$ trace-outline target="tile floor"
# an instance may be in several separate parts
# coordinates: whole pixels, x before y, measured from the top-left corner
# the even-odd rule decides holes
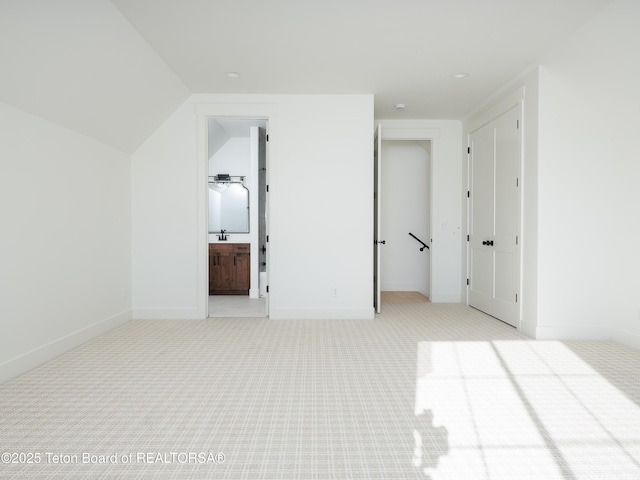
[[[247,295],[211,295],[208,302],[209,308],[209,317],[218,318],[247,317],[254,318],[267,317],[267,306],[265,297],[255,299],[251,298]]]
[[[544,480],[639,480],[640,472],[640,353],[610,342],[538,342],[527,339],[512,328],[463,305],[397,303],[385,305],[375,320],[271,320],[263,318],[212,318],[200,321],[131,321],[0,387],[0,479],[321,479]]]

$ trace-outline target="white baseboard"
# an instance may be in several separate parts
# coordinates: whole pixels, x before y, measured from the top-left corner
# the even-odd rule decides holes
[[[611,340],[612,340],[621,344],[640,351],[640,335],[621,329],[617,328],[613,328],[612,331]]]
[[[271,309],[269,313],[269,318],[279,320],[279,319],[308,320],[328,319],[347,320],[360,320],[364,319],[369,320],[375,318],[375,311],[372,306],[371,308],[354,308],[350,309],[346,308],[324,309],[310,309],[290,308]]]
[[[71,333],[0,364],[0,384],[18,376],[44,363],[61,354],[86,342],[91,339],[108,331],[130,320],[131,320],[131,310],[127,310],[117,314]]]
[[[540,340],[607,340],[611,339],[611,329],[609,326],[597,325],[578,325],[574,326],[537,326],[535,329],[535,339]]]
[[[134,308],[132,311],[132,319],[151,320],[188,320],[203,319],[202,315],[200,315],[197,308]]]
[[[519,327],[518,331],[523,334],[526,335],[531,338],[535,339],[536,337],[536,324],[532,322],[527,322],[523,320],[522,320]]]

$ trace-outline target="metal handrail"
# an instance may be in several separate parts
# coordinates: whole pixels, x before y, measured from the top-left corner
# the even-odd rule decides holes
[[[420,251],[423,251],[425,247],[428,249],[429,249],[429,246],[425,243],[410,232],[409,231],[409,235],[413,237],[416,240],[424,246],[420,248]]]

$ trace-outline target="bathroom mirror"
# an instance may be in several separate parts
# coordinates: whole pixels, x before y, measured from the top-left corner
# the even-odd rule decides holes
[[[215,234],[225,230],[225,233],[249,233],[249,190],[240,182],[225,182],[209,181],[209,233]]]

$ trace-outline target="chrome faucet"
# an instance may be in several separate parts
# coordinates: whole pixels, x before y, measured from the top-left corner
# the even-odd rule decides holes
[[[222,229],[221,228],[220,234],[218,236],[218,240],[221,241],[225,241],[227,240],[227,236],[225,234],[226,230]]]

